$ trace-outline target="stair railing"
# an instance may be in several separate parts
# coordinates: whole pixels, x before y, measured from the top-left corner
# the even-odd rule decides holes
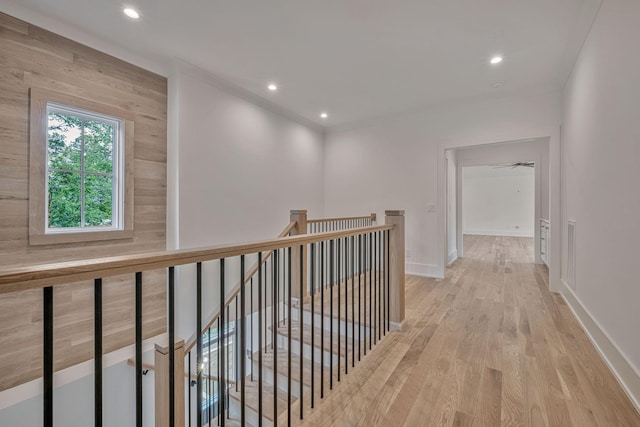
[[[370,215],[364,216],[343,217],[316,219],[311,219],[307,221],[309,233],[315,233],[331,231],[343,230],[351,228],[374,226],[376,222],[376,213],[371,213]]]
[[[157,426],[191,425],[193,416],[197,426],[203,426],[203,382],[206,377],[214,377],[208,386],[217,386],[217,424],[224,426],[234,409],[240,425],[262,425],[266,421],[276,424],[285,411],[289,423],[293,418],[293,398],[297,399],[298,416],[303,419],[305,408],[313,408],[319,395],[324,398],[327,378],[330,390],[366,353],[390,330],[401,327],[404,317],[404,211],[387,211],[386,224],[284,237],[251,243],[123,256],[31,266],[0,272],[0,294],[39,288],[43,291],[43,426],[53,426],[54,292],[56,287],[86,280],[94,280],[95,402],[95,426],[102,426],[102,278],[131,273],[135,278],[135,385],[136,426],[143,426],[142,295],[142,273],[156,269],[167,269],[167,314],[168,344],[156,344],[156,393],[155,418]],[[225,303],[216,320],[216,335],[209,327],[206,344],[201,333],[196,336],[196,408],[185,407],[184,372],[185,343],[175,333],[175,317],[176,267],[194,264],[196,268],[196,330],[203,331],[202,316],[203,263],[215,262],[219,273],[216,284],[219,300]],[[257,288],[257,324],[254,329],[254,313],[247,313],[247,279],[246,258],[257,256],[257,271],[251,276]],[[249,336],[255,328],[257,341],[257,383],[248,378],[246,350]],[[231,300],[226,295],[229,259],[239,257],[240,287]],[[204,344],[217,350],[217,375],[204,375]],[[257,395],[257,410],[247,411],[247,392]],[[264,359],[270,359],[273,386],[269,387]],[[297,391],[293,387],[293,363],[298,364]],[[264,407],[264,395],[270,391],[273,408]],[[237,346],[232,369],[228,354],[232,346]],[[231,405],[229,400],[236,397],[233,387],[237,387],[237,405]],[[299,296],[294,309],[294,285]],[[247,331],[247,317],[251,318],[251,331]],[[270,251],[267,265],[262,261]],[[286,380],[286,393],[281,387]],[[299,277],[291,277],[294,269]]]

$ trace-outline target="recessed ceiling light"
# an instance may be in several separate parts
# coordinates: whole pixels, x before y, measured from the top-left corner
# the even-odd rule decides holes
[[[276,84],[272,83],[268,85],[268,89],[271,91],[276,91],[278,88]]]
[[[328,114],[326,112],[322,112],[320,115],[320,117],[324,119],[328,118]]]
[[[499,64],[504,59],[500,56],[495,56],[491,58],[490,63],[494,65]]]
[[[140,15],[135,9],[131,8],[124,8],[123,11],[124,14],[129,17],[133,19],[139,19],[140,17]]]

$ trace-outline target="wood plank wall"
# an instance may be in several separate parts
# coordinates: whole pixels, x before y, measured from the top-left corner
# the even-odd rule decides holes
[[[166,249],[166,141],[167,79],[7,15],[0,13],[0,268],[69,260],[162,250]],[[46,246],[29,246],[28,225],[29,91],[30,87],[40,87],[110,104],[133,113],[135,123],[134,164],[135,169],[134,238],[125,240]],[[0,295],[0,391],[42,376],[42,290]],[[54,293],[55,335],[55,368],[60,369],[93,358],[93,288],[91,282],[56,288]],[[134,277],[117,277],[105,281],[103,293],[105,334],[104,348],[107,352],[134,343]],[[164,332],[166,327],[165,308],[166,300],[164,271],[157,271],[144,275],[143,330],[145,338]]]

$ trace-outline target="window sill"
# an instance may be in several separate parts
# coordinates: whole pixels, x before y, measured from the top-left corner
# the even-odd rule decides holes
[[[112,240],[129,239],[134,237],[134,230],[110,230],[108,231],[99,231],[50,234],[31,234],[29,237],[29,244],[32,246],[57,244],[90,242]]]

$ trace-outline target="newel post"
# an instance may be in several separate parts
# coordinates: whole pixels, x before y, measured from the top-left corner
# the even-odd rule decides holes
[[[301,254],[299,245],[292,247],[291,272],[292,276],[291,283],[291,296],[297,299],[308,295],[307,284],[307,249],[306,245],[303,245],[302,250],[302,276],[300,269],[300,258]],[[290,222],[296,222],[296,227],[293,228],[290,233],[291,236],[296,235],[307,234],[307,210],[290,210]],[[301,278],[302,280],[302,295],[301,292]]]
[[[169,382],[169,346],[155,343],[155,427],[167,427],[170,425],[169,414],[169,403],[170,399]],[[175,345],[174,373],[175,401],[175,425],[179,426],[184,425],[185,415],[185,386],[184,375],[185,371],[184,360],[185,356],[184,351],[184,340],[176,340]]]
[[[394,225],[394,228],[390,231],[389,250],[389,255],[390,291],[389,301],[390,305],[389,312],[391,327],[393,329],[401,330],[405,320],[405,223],[404,210],[387,210],[385,213],[385,225]]]

